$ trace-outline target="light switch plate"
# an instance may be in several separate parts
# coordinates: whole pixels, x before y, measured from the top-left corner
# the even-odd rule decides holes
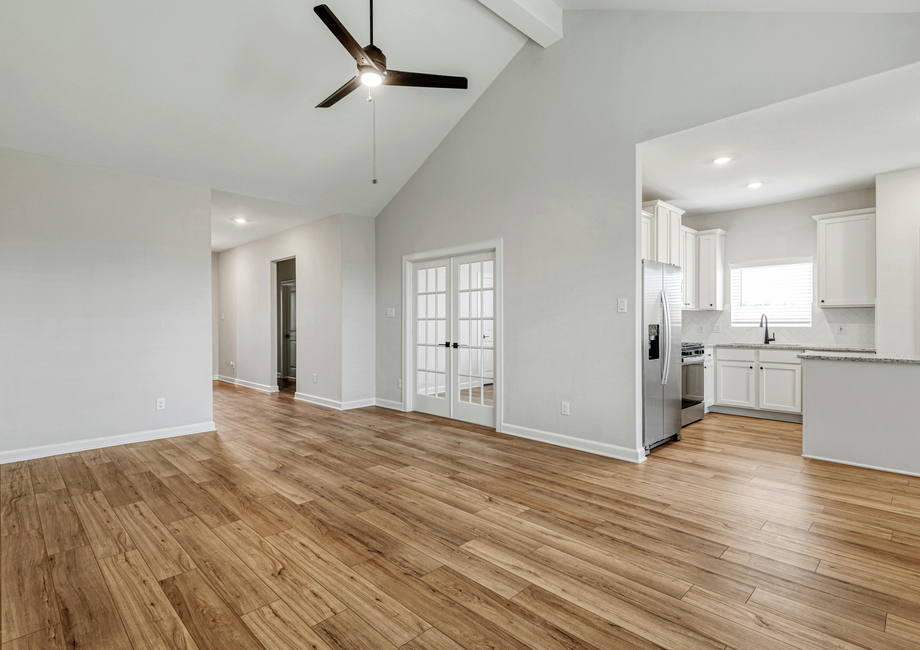
[[[395,318],[395,308],[387,308],[386,313],[386,317],[389,318]]]
[[[704,325],[701,325],[701,324],[697,326],[697,332],[700,333],[705,333],[705,329]]]
[[[619,298],[617,304],[617,309],[618,313],[627,313],[627,298]]]

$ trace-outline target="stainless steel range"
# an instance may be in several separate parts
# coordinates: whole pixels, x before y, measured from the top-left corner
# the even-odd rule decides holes
[[[681,427],[702,419],[705,413],[704,395],[705,377],[704,363],[705,357],[705,350],[703,344],[683,342],[681,352],[682,393],[681,397]]]

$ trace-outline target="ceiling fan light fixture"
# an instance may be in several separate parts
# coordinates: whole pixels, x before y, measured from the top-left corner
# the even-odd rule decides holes
[[[372,87],[379,86],[382,82],[383,76],[377,71],[370,68],[366,68],[361,71],[361,81],[364,85]]]

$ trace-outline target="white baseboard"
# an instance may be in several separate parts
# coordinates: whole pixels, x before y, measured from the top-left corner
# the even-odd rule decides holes
[[[376,402],[375,398],[365,398],[365,399],[343,402],[342,406],[342,410],[347,410],[370,407],[370,406],[374,406]]]
[[[0,464],[27,460],[114,446],[214,431],[216,427],[213,421],[194,424],[105,437],[86,439],[0,452]]]
[[[511,435],[576,450],[635,463],[642,463],[646,457],[643,449],[632,449],[599,442],[585,440],[561,434],[544,431],[506,423],[502,423],[501,432]]]
[[[741,408],[713,405],[708,412],[726,414],[785,422],[796,423],[802,423],[803,419],[801,414],[788,413]]]
[[[348,410],[367,407],[375,405],[376,400],[373,398],[343,402],[321,397],[310,395],[305,393],[295,392],[294,399],[298,401],[302,401],[338,410]]]
[[[402,402],[393,401],[380,398],[376,398],[375,405],[381,407],[402,412],[404,411]]]
[[[232,377],[222,375],[218,375],[217,379],[224,382],[258,390],[262,392],[271,393],[279,392],[279,388],[276,386],[271,386],[234,378]]]
[[[212,377],[212,381],[216,381],[219,380],[219,376],[218,374],[214,374]]]
[[[802,457],[811,459],[863,468],[887,472],[911,476],[920,476],[920,473],[901,470],[847,461],[835,459],[809,455],[803,453]]]

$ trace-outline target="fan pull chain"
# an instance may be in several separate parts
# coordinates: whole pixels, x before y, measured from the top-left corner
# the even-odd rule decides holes
[[[378,181],[377,176],[377,165],[376,142],[376,102],[374,101],[373,88],[369,87],[369,95],[368,100],[372,105],[372,143],[373,151],[372,155],[373,167],[373,173],[372,184],[377,184]]]

